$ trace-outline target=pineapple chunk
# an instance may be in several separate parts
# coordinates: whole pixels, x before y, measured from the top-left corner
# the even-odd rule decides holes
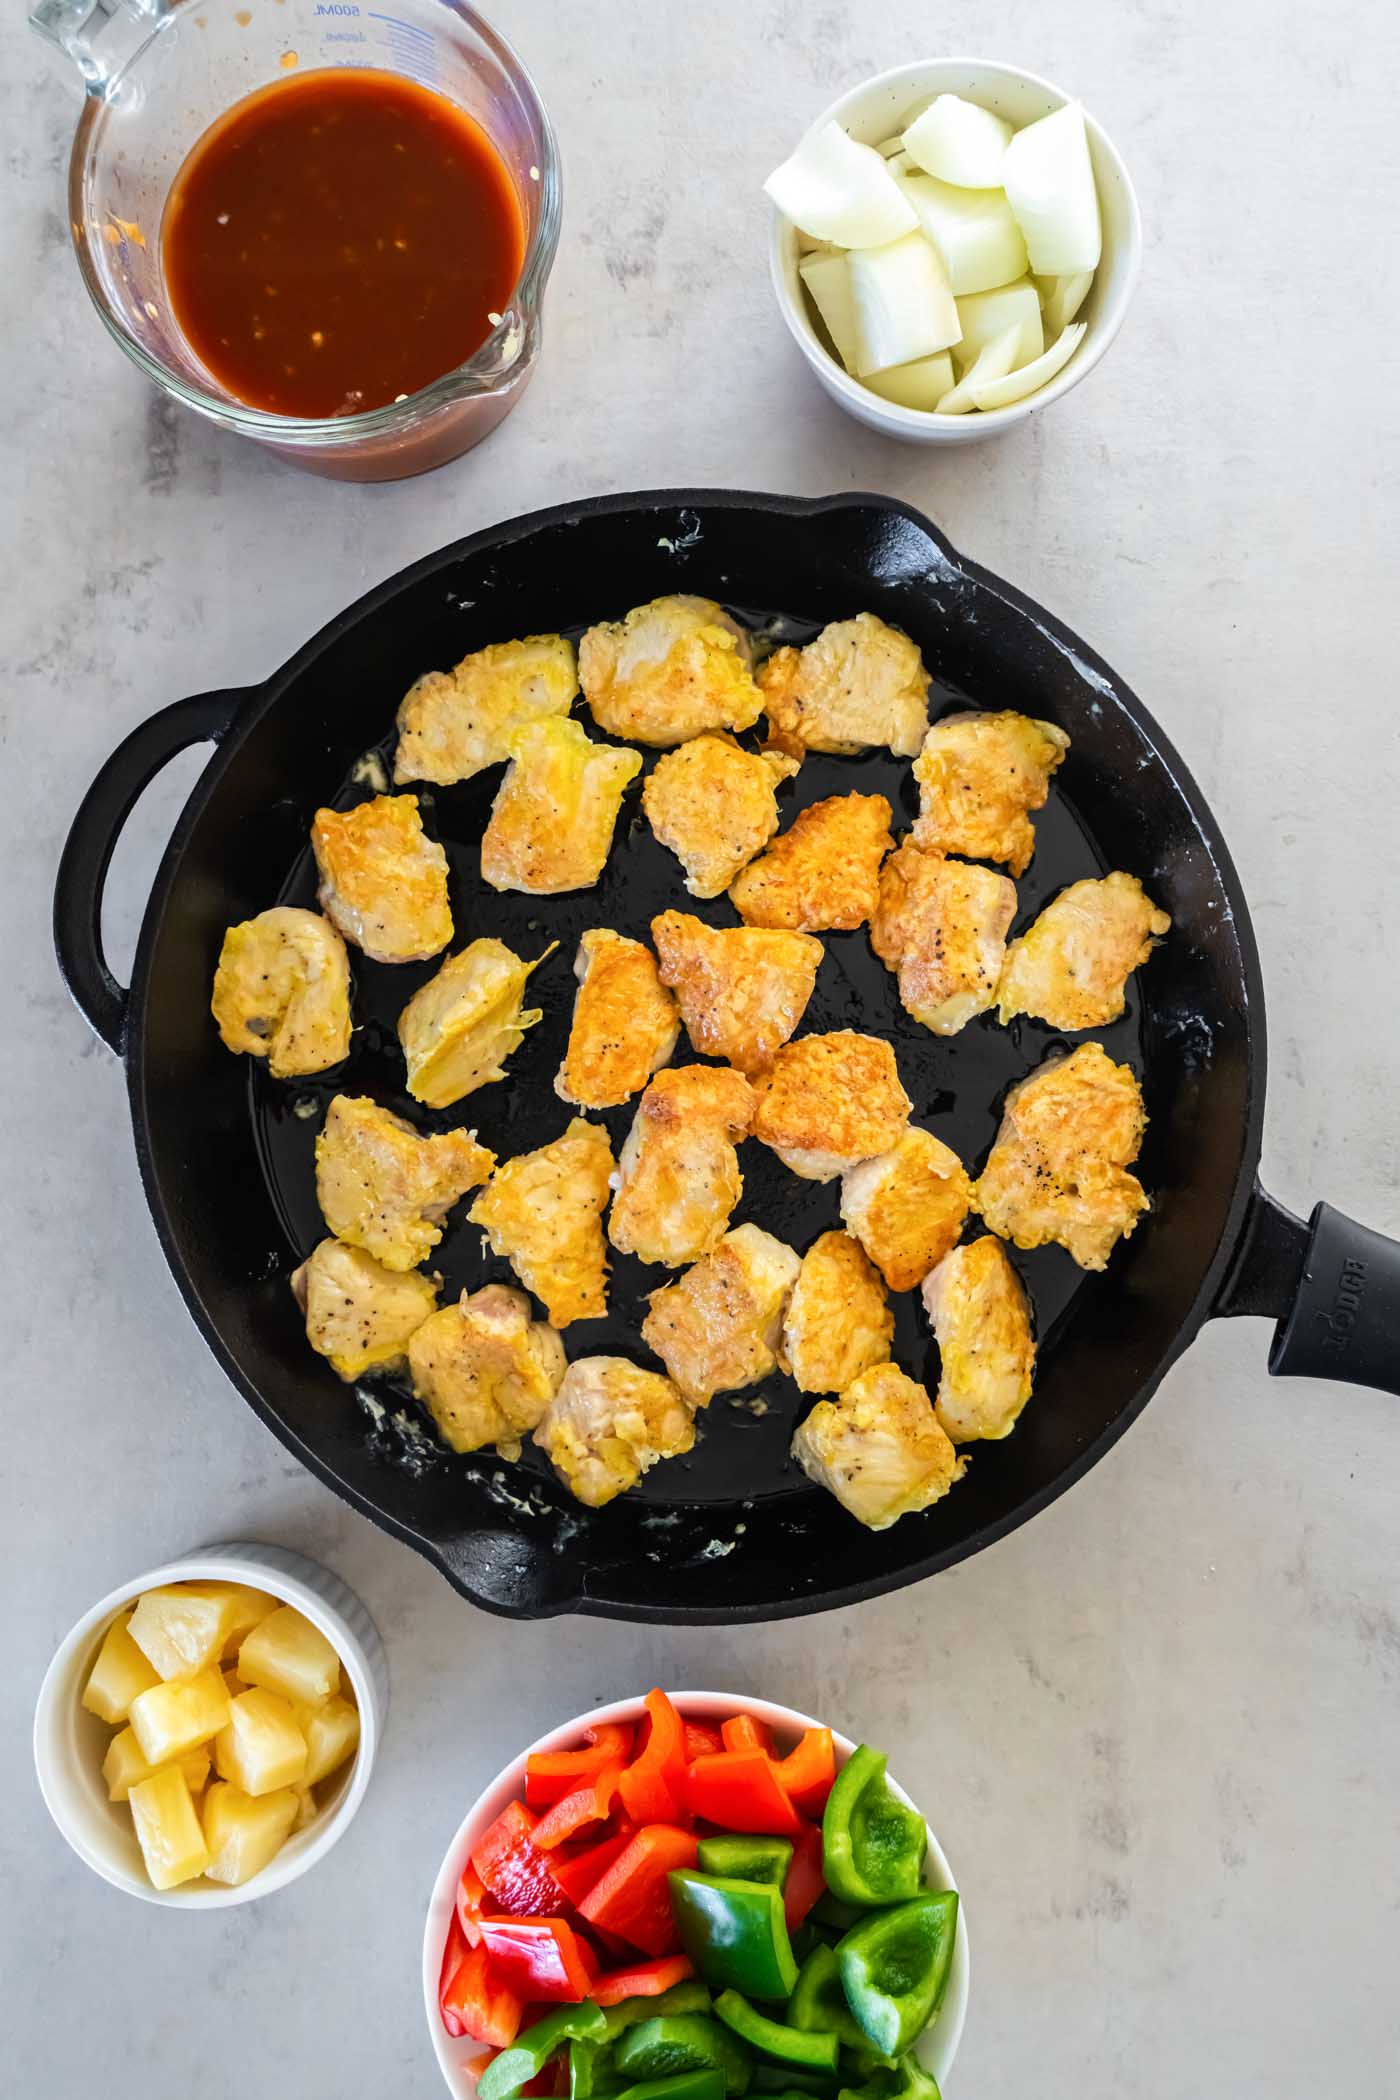
[[[233,1586],[209,1584],[201,1587],[219,1594],[202,1596],[195,1585],[170,1585],[146,1591],[138,1600],[130,1625],[131,1637],[165,1681],[190,1675],[219,1660],[232,1618]]]
[[[210,1787],[204,1808],[203,1829],[208,1851],[207,1875],[210,1879],[231,1886],[240,1885],[262,1870],[277,1853],[294,1825],[298,1811],[298,1794],[290,1787],[253,1798],[234,1784],[218,1781]]]
[[[151,1778],[155,1771],[164,1768],[150,1766],[142,1754],[133,1729],[128,1725],[111,1738],[101,1771],[108,1787],[108,1798],[114,1802],[125,1801],[132,1786]],[[207,1782],[211,1761],[207,1749],[201,1747],[187,1752],[176,1761],[183,1773],[192,1796],[199,1793]]]
[[[131,1786],[129,1803],[149,1878],[156,1889],[166,1890],[204,1873],[209,1861],[209,1852],[182,1768],[172,1763]]]
[[[129,1719],[144,1757],[152,1767],[166,1764],[218,1733],[228,1722],[232,1704],[218,1669],[208,1668],[192,1676],[157,1685],[137,1696],[129,1709]]]
[[[302,1785],[294,1789],[297,1801],[297,1809],[293,1827],[294,1831],[300,1831],[315,1820],[320,1811],[313,1789],[307,1785]]]
[[[278,1607],[278,1598],[249,1585],[211,1580],[189,1582],[181,1586],[187,1592],[227,1603],[227,1621],[221,1659],[228,1661],[234,1656],[248,1632]]]
[[[82,1695],[81,1705],[103,1721],[113,1724],[125,1722],[132,1699],[160,1682],[159,1675],[146,1656],[132,1639],[128,1630],[131,1614],[123,1614],[112,1623],[104,1639]]]
[[[340,1666],[336,1650],[326,1637],[294,1607],[283,1605],[266,1618],[246,1637],[238,1653],[237,1672],[245,1682],[276,1692],[296,1705],[318,1707],[340,1689]]]
[[[305,1781],[309,1747],[289,1702],[269,1690],[254,1688],[232,1700],[229,1722],[214,1739],[214,1757],[220,1777],[255,1798]]]
[[[360,1733],[360,1721],[357,1709],[344,1697],[334,1696],[318,1709],[300,1708],[295,1716],[305,1738],[308,1753],[304,1781],[307,1786],[315,1785],[339,1768],[357,1747]]]

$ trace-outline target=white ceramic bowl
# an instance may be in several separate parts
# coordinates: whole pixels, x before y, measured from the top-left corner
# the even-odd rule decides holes
[[[453,2100],[474,2100],[475,2080],[466,2066],[482,2053],[479,2044],[450,2038],[442,2027],[438,2005],[441,1963],[461,1872],[480,1837],[511,1800],[523,1796],[526,1761],[531,1754],[564,1750],[577,1745],[586,1727],[614,1721],[638,1722],[645,1708],[640,1696],[594,1708],[540,1737],[499,1773],[472,1804],[449,1845],[430,1897],[425,1925],[422,1962],[424,2000],[431,2042]],[[970,1955],[964,1903],[960,1901],[951,1969],[939,2015],[917,2044],[920,2058],[942,2086],[955,2058],[966,2015],[970,1977]],[[805,1729],[825,1724],[801,1712],[757,1698],[684,1689],[668,1694],[684,1715],[716,1723],[743,1711],[769,1724],[780,1746],[791,1746]],[[931,1828],[924,1877],[932,1889],[956,1889],[951,1868]],[[838,1763],[843,1763],[857,1745],[833,1730]],[[891,1777],[891,1789],[907,1806],[916,1806]]]
[[[270,1546],[236,1543],[211,1547],[154,1569],[113,1591],[86,1613],[61,1644],[45,1676],[35,1714],[34,1753],[40,1787],[51,1816],[74,1851],[111,1885],[153,1903],[193,1910],[228,1907],[268,1895],[307,1872],[343,1835],[365,1795],[387,1713],[389,1677],[380,1638],[363,1605],[336,1575],[297,1554]],[[225,1887],[200,1879],[160,1892],[148,1880],[127,1806],[109,1802],[100,1767],[112,1730],[80,1705],[81,1690],[110,1623],[143,1591],[159,1584],[196,1579],[251,1583],[301,1610],[336,1647],[360,1708],[361,1736],[354,1758],[327,1782],[326,1797],[315,1819],[291,1836],[266,1868],[241,1886]]]
[[[1084,339],[1063,370],[1031,397],[998,410],[946,417],[888,402],[851,377],[827,349],[814,324],[798,272],[799,251],[796,229],[780,214],[774,212],[770,245],[771,275],[780,311],[801,351],[826,392],[857,419],[888,435],[923,444],[968,444],[1002,434],[1061,397],[1089,375],[1121,328],[1140,268],[1143,235],[1137,201],[1125,164],[1102,128],[1086,110],[1086,127],[1100,202],[1103,237],[1102,257],[1090,293],[1077,318],[1088,323]],[[831,104],[812,128],[834,119],[856,140],[874,145],[900,131],[936,94],[955,93],[991,109],[1018,128],[1074,99],[1054,84],[1013,67],[977,58],[953,58],[901,66],[868,80]]]

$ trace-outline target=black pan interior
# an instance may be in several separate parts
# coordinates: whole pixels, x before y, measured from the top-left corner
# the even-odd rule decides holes
[[[1249,1158],[1249,1005],[1228,866],[1176,762],[1088,653],[951,557],[909,513],[871,502],[783,506],[598,509],[426,566],[317,641],[271,688],[185,819],[144,975],[144,1153],[168,1248],[207,1333],[275,1428],[337,1485],[438,1557],[467,1593],[496,1608],[532,1613],[575,1606],[664,1618],[787,1611],[872,1592],[959,1557],[1059,1491],[1143,1402],[1191,1321]],[[314,901],[307,831],[315,807],[372,793],[364,758],[391,754],[393,710],[411,678],[491,639],[585,624],[673,588],[714,595],[770,641],[805,639],[826,621],[870,608],[913,634],[934,674],[933,715],[958,706],[1017,706],[1061,722],[1075,741],[1037,824],[1037,855],[1019,885],[1018,930],[1067,882],[1117,866],[1137,872],[1175,917],[1175,931],[1132,987],[1127,1015],[1098,1038],[1142,1077],[1152,1123],[1139,1168],[1156,1208],[1103,1277],[1086,1277],[1056,1248],[1015,1256],[1034,1299],[1042,1355],[1035,1400],[1008,1442],[978,1449],[966,1480],[936,1509],[871,1536],[807,1483],[786,1456],[793,1424],[808,1403],[785,1378],[710,1405],[693,1455],[656,1469],[635,1493],[599,1514],[575,1506],[534,1453],[518,1465],[445,1453],[407,1393],[379,1380],[350,1393],[307,1349],[284,1279],[322,1233],[311,1158],[326,1103],[335,1091],[365,1092],[428,1128],[465,1124],[504,1157],[556,1137],[572,1113],[551,1088],[567,1034],[579,933],[602,924],[646,939],[652,914],[672,906],[736,924],[727,899],[697,906],[628,794],[608,870],[597,889],[551,900],[499,895],[480,884],[476,846],[500,774],[423,794],[427,824],[449,849],[457,942],[491,932],[528,956],[559,943],[531,984],[545,1017],[513,1059],[508,1080],[434,1116],[405,1095],[393,1021],[433,964],[389,969],[354,955],[357,1032],[351,1059],[328,1078],[287,1088],[221,1050],[207,1019],[207,985],[224,925],[273,901]],[[832,935],[802,1031],[855,1026],[890,1037],[916,1114],[976,1171],[991,1143],[1004,1090],[1066,1040],[1029,1020],[1005,1029],[986,1016],[947,1042],[911,1022],[863,933]],[[739,1211],[800,1248],[838,1219],[837,1187],[802,1182],[750,1142]],[[888,757],[810,758],[780,797],[785,825],[806,802],[855,789],[888,795],[899,831],[917,808],[908,763]],[[661,1271],[615,1256],[608,1319],[569,1328],[568,1352],[643,1355],[636,1330]],[[463,1203],[435,1259],[449,1295],[511,1273],[466,1222]],[[897,1298],[896,1356],[914,1376],[936,1378],[936,1355],[913,1293]],[[631,1119],[624,1108],[604,1117],[617,1148]]]

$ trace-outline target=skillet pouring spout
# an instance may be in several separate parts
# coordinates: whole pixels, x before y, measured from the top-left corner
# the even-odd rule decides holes
[[[1400,1243],[1356,1222],[1326,1202],[1317,1203],[1307,1223],[1297,1219],[1256,1184],[1236,1259],[1214,1311],[1221,1316],[1264,1315],[1278,1321],[1269,1359],[1269,1371],[1276,1376],[1308,1376],[1367,1386],[1400,1395]]]

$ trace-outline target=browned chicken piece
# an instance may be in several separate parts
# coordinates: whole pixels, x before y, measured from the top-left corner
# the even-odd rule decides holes
[[[484,1228],[493,1252],[507,1258],[519,1279],[545,1306],[552,1324],[561,1328],[576,1320],[602,1317],[606,1311],[607,1250],[600,1217],[608,1202],[613,1161],[609,1138],[603,1127],[575,1117],[561,1136],[545,1146],[501,1163],[467,1215],[471,1222]]]
[[[920,789],[921,812],[910,835],[917,845],[940,852],[1006,863],[1014,876],[1021,876],[1033,857],[1036,836],[1027,812],[1040,809],[1047,801],[1049,780],[1069,749],[1070,739],[1058,726],[1011,711],[983,713],[961,712],[946,716],[929,730],[913,769]]]
[[[593,743],[579,723],[569,718],[545,718],[524,725],[509,735],[510,764],[495,797],[480,847],[481,878],[496,890],[550,895],[593,886],[600,876],[608,856],[624,791],[644,763],[638,751]]]
[[[803,649],[780,648],[761,669],[759,679],[772,745],[799,756],[806,750],[853,754],[872,746],[886,746],[897,755],[911,757],[918,752],[927,726],[928,677],[917,646],[905,635],[868,612],[828,626]]]
[[[572,1362],[550,1407],[533,1436],[570,1492],[587,1507],[601,1508],[632,1487],[655,1463],[690,1451],[695,1439],[693,1410],[670,1379],[618,1357],[594,1356]]]
[[[999,985],[1000,1018],[1004,1023],[1023,1013],[1067,1032],[1108,1025],[1123,1013],[1127,978],[1149,958],[1156,939],[1169,931],[1172,919],[1150,900],[1137,877],[1116,871],[1102,880],[1080,880],[1061,892],[1007,951]]]
[[[995,1003],[1007,933],[1016,911],[1016,888],[1008,878],[971,863],[949,859],[905,841],[886,861],[880,875],[879,905],[871,926],[871,947],[898,977],[900,1001],[912,1016],[938,1035],[951,1036]]]
[[[718,896],[778,830],[777,784],[799,771],[800,760],[776,751],[749,752],[726,733],[698,735],[660,758],[642,788],[642,807],[658,841],[677,856],[685,872],[685,886],[692,895],[703,900]]]
[[[670,911],[654,917],[651,927],[663,983],[674,990],[689,1038],[697,1052],[723,1058],[749,1075],[764,1071],[800,1022],[811,997],[823,953],[822,942],[808,935],[780,930],[711,927],[691,915]]]
[[[599,727],[609,734],[657,746],[672,746],[708,730],[745,730],[757,720],[764,704],[751,675],[747,633],[710,599],[673,594],[633,609],[621,622],[603,622],[585,631],[579,646],[579,675],[585,698]]]
[[[755,1103],[754,1091],[740,1072],[699,1065],[663,1070],[650,1082],[639,1104],[619,1158],[616,1194],[609,1223],[609,1237],[618,1251],[634,1254],[643,1261],[678,1267],[711,1252],[723,1235],[744,1187],[735,1144],[750,1131]]]
[[[466,1191],[486,1181],[496,1163],[493,1152],[476,1142],[475,1132],[456,1130],[430,1136],[420,1135],[410,1124],[368,1098],[338,1095],[332,1100],[316,1144],[317,1199],[327,1224],[338,1239],[366,1250],[390,1269],[404,1271],[417,1267],[442,1240],[441,1220]]]
[[[443,785],[463,781],[509,757],[509,736],[524,723],[545,716],[566,715],[579,688],[574,644],[558,634],[546,634],[490,645],[465,656],[451,673],[427,672],[410,690],[398,709],[399,738],[394,763],[395,782],[421,780]]]
[[[1009,1434],[1031,1394],[1036,1351],[1026,1293],[999,1240],[989,1235],[953,1249],[923,1281],[922,1295],[940,1351],[940,1380],[934,1408],[941,1426],[956,1444],[979,1439],[998,1440]]]
[[[424,1275],[391,1271],[366,1252],[327,1237],[291,1277],[291,1287],[305,1318],[307,1337],[314,1351],[326,1357],[342,1380],[352,1382],[367,1372],[397,1367],[405,1360],[411,1337],[436,1308],[436,1289]]]
[[[453,924],[448,895],[448,863],[443,847],[425,834],[416,795],[376,796],[343,813],[326,807],[316,812],[311,839],[320,878],[318,902],[338,930],[374,960],[390,963],[426,960],[439,952],[452,938]]]
[[[583,933],[574,967],[579,984],[565,1057],[555,1080],[555,1090],[564,1100],[595,1110],[620,1105],[640,1090],[656,1070],[670,1061],[679,1033],[679,1018],[673,997],[660,980],[656,960],[646,946],[605,928]]]
[[[446,1444],[462,1454],[493,1444],[505,1458],[519,1458],[524,1437],[544,1416],[566,1371],[562,1339],[550,1325],[533,1319],[525,1293],[495,1283],[472,1293],[463,1292],[459,1302],[434,1313],[414,1334],[407,1349],[415,1394],[429,1409]]]
[[[827,1488],[858,1521],[872,1530],[884,1530],[904,1515],[922,1510],[943,1497],[963,1475],[967,1461],[959,1457],[936,1417],[926,1390],[891,1362],[867,1371],[844,1390],[837,1401],[819,1401],[796,1431],[791,1452],[814,1483]]]
[[[1130,1067],[1113,1063],[1098,1043],[1085,1043],[1068,1056],[1048,1061],[1007,1095],[1000,1130],[973,1194],[974,1205],[992,1231],[1027,1250],[1052,1242],[1064,1246],[1082,1268],[1102,1271],[1118,1239],[1129,1235],[1150,1203],[1138,1179],[1126,1169],[1138,1154],[1146,1122],[1139,1084]]]
[[[907,1128],[889,1151],[850,1167],[842,1177],[841,1216],[894,1291],[915,1287],[956,1243],[971,1203],[971,1183],[957,1155],[930,1132],[918,1127]]]
[[[526,1031],[542,1018],[542,1009],[524,1009],[526,980],[553,947],[528,964],[496,938],[482,937],[446,960],[405,1006],[396,1025],[407,1066],[407,1087],[414,1098],[433,1108],[447,1107],[483,1085],[504,1079],[506,1061],[520,1045]]]
[[[771,1073],[760,1084],[753,1134],[769,1145],[793,1172],[806,1179],[829,1181],[859,1161],[889,1151],[906,1127],[913,1106],[899,1079],[894,1053],[888,1042],[849,1030],[808,1036],[783,1046],[777,1053]]]
[[[880,865],[891,846],[891,806],[883,795],[848,794],[820,800],[799,812],[790,828],[736,878],[730,889],[731,900],[748,926],[806,930],[855,930],[870,918],[878,901]]]
[[[716,1393],[755,1385],[777,1368],[785,1306],[802,1264],[792,1249],[755,1225],[747,1223],[724,1235],[712,1253],[689,1269],[677,1281],[652,1293],[641,1337],[660,1358],[683,1395],[695,1406],[705,1406]]]
[[[340,1062],[349,1052],[351,1036],[350,977],[346,947],[339,933],[320,914],[293,907],[274,907],[226,930],[215,977],[211,1007],[222,1041],[232,1051],[267,1059],[271,1076],[281,1079],[318,1073]]]
[[[894,1323],[880,1275],[856,1241],[842,1230],[822,1233],[805,1255],[787,1306],[782,1335],[781,1361],[802,1391],[812,1393],[839,1392],[863,1372],[889,1359]]]

